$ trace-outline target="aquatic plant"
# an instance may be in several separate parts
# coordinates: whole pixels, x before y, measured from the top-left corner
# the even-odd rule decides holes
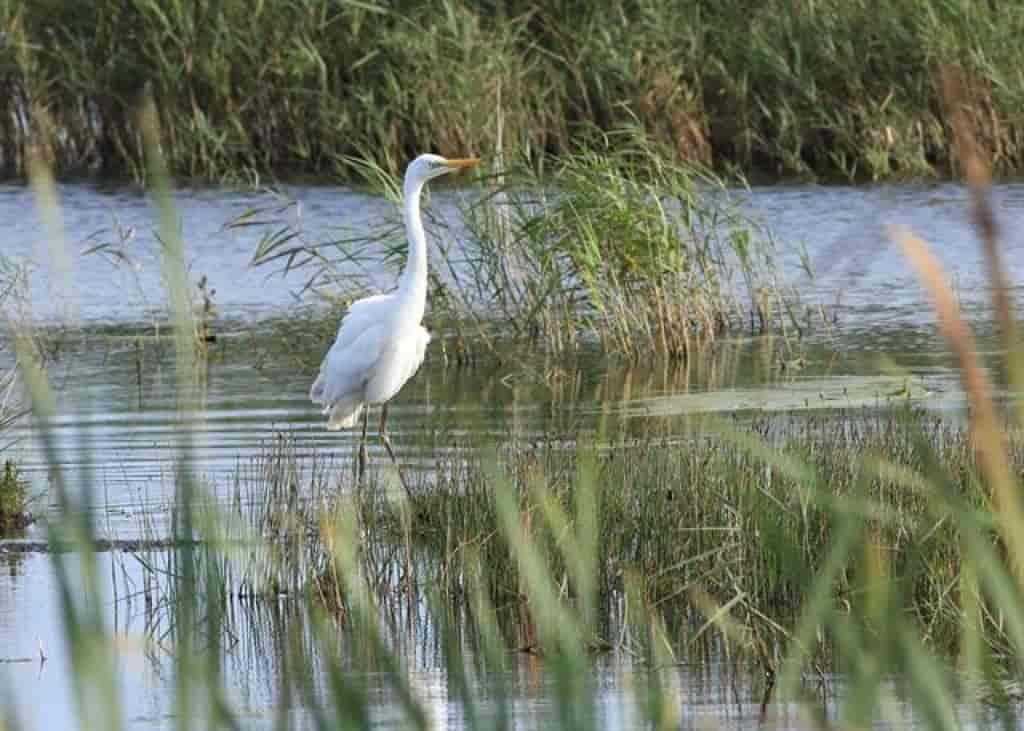
[[[957,525],[924,489],[906,490],[903,475],[924,471],[935,458],[965,510],[983,517],[987,507],[968,430],[910,406],[893,405],[893,414],[864,409],[827,412],[784,427],[764,416],[734,430],[734,442],[634,434],[628,442],[562,444],[553,439],[533,444],[511,444],[496,451],[485,439],[445,440],[449,448],[427,469],[416,472],[410,495],[398,490],[387,471],[374,471],[361,489],[353,476],[330,479],[317,455],[300,456],[290,438],[279,436],[246,474],[235,504],[253,506],[241,523],[255,526],[270,552],[285,551],[280,562],[260,563],[285,568],[291,592],[304,591],[343,615],[348,606],[331,555],[331,534],[339,520],[351,520],[363,572],[376,577],[402,575],[401,582],[376,582],[374,592],[381,602],[431,587],[453,612],[468,602],[463,577],[479,573],[480,589],[495,606],[505,644],[525,648],[522,632],[521,578],[514,547],[503,540],[497,491],[505,484],[517,497],[517,507],[534,525],[531,541],[558,586],[573,580],[557,535],[536,527],[553,508],[565,512],[568,526],[578,521],[574,508],[583,490],[599,505],[591,528],[603,566],[590,580],[594,613],[589,642],[619,650],[636,638],[611,624],[624,598],[655,608],[679,646],[695,613],[709,604],[729,605],[729,653],[775,670],[775,651],[786,646],[811,583],[820,573],[838,530],[848,518],[865,521],[890,560],[890,574],[899,582],[908,620],[925,645],[939,653],[953,653],[962,639],[962,597],[948,589],[968,562]],[[830,586],[830,600],[841,608],[855,599],[862,565],[855,555]],[[990,616],[980,625],[987,645],[1008,653],[1012,644],[1004,625]],[[809,657],[817,666],[827,666],[835,654],[835,638],[822,633]],[[1007,440],[1012,469],[1024,473],[1024,442],[1016,435]],[[786,455],[788,466],[778,467],[765,455]]]
[[[32,518],[29,512],[29,494],[27,482],[13,459],[6,456],[16,441],[8,437],[8,429],[26,414],[26,409],[20,399],[18,373],[14,358],[10,352],[4,336],[0,333],[0,359],[10,362],[0,368],[0,458],[3,462],[3,469],[0,475],[0,533],[7,534],[19,531],[31,522]],[[26,269],[0,254],[0,324],[13,338],[24,337],[24,330],[16,319],[26,297]],[[39,351],[33,347],[34,354]]]
[[[970,78],[970,123],[999,173],[1019,172],[1022,166],[1017,37],[1024,14],[1015,4],[818,0],[751,4],[745,0],[552,2],[465,0],[336,3],[329,0],[201,3],[118,0],[100,6],[65,0],[16,0],[0,10],[0,25],[8,41],[0,50],[5,76],[0,132],[0,170],[11,176],[25,173],[24,147],[52,125],[46,153],[62,174],[91,173],[140,180],[147,170],[135,106],[144,92],[156,99],[168,164],[176,175],[204,180],[253,182],[269,177],[349,175],[345,157],[371,154],[394,173],[403,161],[422,151],[486,153],[499,147],[528,154],[576,152],[589,127],[612,130],[636,119],[679,160],[754,173],[868,179],[955,174],[959,164],[935,76],[938,59],[960,66]]]
[[[28,511],[28,483],[20,473],[12,459],[4,460],[3,471],[0,475],[0,534],[8,534],[19,531],[32,521]]]
[[[483,192],[458,197],[458,216],[428,210],[433,251],[440,264],[432,274],[431,318],[434,331],[452,338],[453,359],[464,360],[479,343],[492,350],[495,340],[510,338],[537,342],[557,353],[568,354],[596,340],[605,352],[633,360],[655,353],[679,360],[723,331],[744,329],[755,320],[759,330],[794,330],[789,291],[776,277],[774,243],[769,232],[734,206],[724,182],[700,168],[667,162],[662,149],[635,126],[610,135],[596,134],[586,151],[537,164],[526,161],[484,183]],[[310,241],[301,229],[279,218],[248,211],[229,225],[252,225],[261,218],[266,231],[254,254],[253,263],[287,273],[299,270],[309,276],[306,289],[346,301],[366,287],[360,268],[401,261],[405,247],[397,211],[366,232],[352,231],[325,242]],[[397,202],[401,191],[395,178],[369,160],[353,160],[378,191]]]

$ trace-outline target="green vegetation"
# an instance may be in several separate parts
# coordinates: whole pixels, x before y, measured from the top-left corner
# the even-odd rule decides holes
[[[681,701],[666,670],[698,653],[709,639],[735,663],[755,663],[769,680],[764,701],[772,714],[771,692],[798,703],[809,718],[820,712],[815,690],[800,685],[801,673],[841,668],[844,680],[840,722],[862,725],[896,711],[883,679],[895,672],[917,716],[927,728],[956,728],[956,712],[984,721],[992,706],[1013,719],[1022,639],[1017,614],[1024,597],[1012,574],[1012,546],[1001,542],[987,477],[967,431],[910,409],[887,416],[869,412],[837,413],[785,430],[764,419],[715,440],[668,441],[653,437],[616,444],[559,448],[552,443],[494,451],[467,442],[422,473],[410,500],[384,466],[360,489],[314,454],[300,454],[288,439],[277,439],[258,463],[239,474],[239,491],[228,511],[198,502],[191,517],[204,540],[190,554],[150,552],[145,590],[179,633],[206,638],[251,601],[289,601],[310,611],[311,641],[288,637],[289,656],[281,682],[326,729],[346,718],[360,728],[372,728],[359,672],[374,672],[399,697],[406,727],[429,728],[428,709],[402,668],[400,632],[386,618],[427,611],[439,633],[450,693],[469,728],[492,728],[492,717],[509,713],[510,696],[501,679],[519,651],[539,655],[554,685],[552,703],[563,728],[599,728],[588,667],[595,652],[622,653],[641,671],[634,703],[651,723],[679,717]],[[203,668],[191,691],[218,695],[216,642],[190,660]],[[195,727],[237,719],[227,703],[210,717],[187,716]],[[1024,445],[1008,431],[1012,471],[1024,466]],[[166,583],[183,572],[183,560],[193,561],[195,587]],[[320,692],[313,666],[323,668],[328,686]],[[178,614],[193,603],[191,626]]]
[[[0,362],[12,363],[6,366],[0,365],[0,459],[3,465],[0,474],[0,536],[20,532],[32,519],[28,511],[29,496],[27,483],[14,461],[4,455],[13,442],[4,435],[14,422],[24,415],[17,395],[18,383],[17,370],[13,365],[13,358],[4,339],[0,336]],[[5,321],[9,324],[12,311],[24,302],[24,293],[26,272],[0,254],[0,322]]]
[[[1012,174],[1024,168],[1019,36],[1024,24],[1024,10],[1015,4],[893,0],[772,0],[755,4],[742,0],[659,0],[533,3],[516,0],[391,1],[282,0],[211,2],[133,0],[83,4],[74,0],[15,0],[0,7],[5,110],[0,123],[0,167],[8,176],[25,173],[24,145],[51,123],[62,132],[46,150],[59,171],[141,179],[146,167],[135,109],[145,89],[157,102],[168,164],[178,176],[209,181],[348,175],[347,155],[370,156],[393,169],[419,151],[492,155],[495,150],[564,154],[577,151],[583,130],[611,130],[636,121],[680,160],[755,174],[861,179],[945,176],[959,167],[950,132],[950,111],[941,104],[935,81],[940,62],[961,68],[970,82],[970,122],[998,172]]]
[[[330,555],[330,535],[343,515],[354,522],[361,553],[379,577],[392,562],[406,575],[406,585],[379,587],[383,594],[412,586],[436,588],[454,609],[469,600],[461,585],[465,576],[480,572],[481,588],[496,607],[507,645],[516,645],[525,606],[515,599],[524,581],[514,547],[502,539],[501,490],[512,489],[524,521],[536,528],[531,538],[557,585],[572,584],[573,575],[559,544],[563,525],[544,527],[551,516],[564,511],[567,525],[577,525],[581,493],[597,504],[589,531],[603,566],[589,579],[594,616],[592,644],[621,650],[624,641],[610,624],[616,604],[625,596],[657,610],[671,629],[670,645],[682,651],[690,640],[686,622],[703,607],[729,605],[731,657],[746,656],[774,671],[774,649],[784,647],[796,631],[800,608],[824,568],[831,546],[848,521],[856,520],[871,551],[847,555],[829,588],[828,603],[846,613],[859,601],[870,562],[883,561],[902,615],[926,646],[941,654],[954,654],[963,642],[963,598],[955,590],[969,561],[953,506],[984,526],[992,519],[967,430],[907,406],[887,415],[872,411],[828,412],[783,429],[764,417],[720,440],[644,437],[620,443],[562,448],[552,442],[494,450],[471,441],[438,458],[432,469],[418,473],[411,500],[390,498],[387,467],[361,490],[346,477],[332,482],[315,453],[304,462],[287,439],[275,443],[252,472],[262,479],[246,481],[240,505],[257,505],[242,522],[258,528],[288,567],[289,587],[306,589],[336,610],[345,603]],[[988,612],[979,625],[985,643],[1001,656],[1011,654],[1014,642],[995,613]],[[949,477],[942,497],[906,477],[933,470]],[[836,637],[821,634],[809,655],[822,667],[831,662]],[[270,598],[278,592],[283,578],[276,573],[247,587]],[[1014,437],[1009,443],[1013,471],[1024,472],[1024,442]]]
[[[723,181],[696,168],[667,162],[662,148],[635,129],[591,137],[587,151],[546,160],[544,165],[517,165],[499,179],[485,181],[482,193],[459,197],[459,216],[443,215],[428,206],[435,268],[431,273],[431,329],[454,340],[451,358],[461,361],[508,338],[539,343],[553,353],[568,354],[596,341],[603,351],[634,360],[656,353],[679,360],[725,331],[755,329],[798,333],[808,324],[806,313],[796,314],[796,295],[776,279],[774,243],[769,232],[735,207]],[[232,225],[263,226],[266,232],[252,259],[255,264],[308,275],[306,288],[346,299],[364,292],[363,267],[379,272],[382,262],[402,266],[408,244],[399,210],[400,182],[374,163],[360,161],[362,174],[397,205],[392,214],[373,226],[342,234],[327,242],[314,242],[290,219],[279,217],[281,203],[243,213]]]
[[[3,470],[0,474],[0,535],[6,535],[22,530],[31,520],[28,511],[28,486],[26,481],[19,472],[14,462],[9,459],[4,462]]]
[[[1012,401],[1007,428],[992,396],[993,388],[945,278],[923,244],[908,233],[894,233],[935,301],[939,324],[956,356],[969,407],[962,430],[910,409],[884,415],[856,412],[795,425],[759,419],[749,429],[726,424],[681,443],[622,431],[598,440],[550,435],[536,444],[456,444],[406,496],[381,469],[374,484],[355,487],[312,454],[300,454],[286,439],[273,446],[229,505],[207,499],[193,462],[205,320],[212,311],[212,294],[200,286],[198,308],[173,204],[157,109],[147,103],[138,117],[164,252],[163,269],[174,350],[177,405],[171,550],[144,562],[140,594],[161,613],[159,648],[166,653],[176,729],[234,729],[248,720],[226,689],[224,658],[231,640],[230,617],[266,597],[295,603],[308,617],[308,631],[281,633],[274,647],[282,668],[274,693],[274,727],[349,728],[372,728],[377,721],[367,673],[381,683],[404,728],[431,729],[428,703],[409,674],[392,630],[412,615],[384,603],[398,595],[436,627],[448,706],[457,708],[467,729],[513,727],[508,677],[516,649],[538,655],[554,727],[591,730],[603,724],[591,662],[594,651],[622,652],[637,673],[627,690],[643,725],[677,728],[686,698],[673,683],[671,670],[688,649],[713,633],[729,658],[754,658],[768,679],[763,710],[798,709],[812,724],[825,726],[817,699],[800,682],[804,672],[825,662],[842,674],[842,696],[834,714],[838,727],[863,728],[897,716],[890,679],[927,729],[1014,725],[1018,709],[1007,700],[1024,672],[1024,511],[1020,502],[1022,404]],[[561,264],[588,299],[575,309],[598,321],[605,297],[649,296],[663,286],[661,277],[690,273],[718,257],[694,248],[693,229],[666,226],[646,180],[670,191],[682,223],[710,227],[740,259],[748,240],[718,217],[693,210],[687,182],[644,163],[642,174],[620,161],[583,153],[566,157],[564,195],[526,202],[497,229],[562,251]],[[13,333],[17,365],[47,467],[55,507],[45,527],[52,544],[76,550],[52,554],[76,720],[85,730],[123,727],[120,643],[105,615],[107,600],[96,556],[95,495],[87,470],[73,482],[54,429],[57,401],[32,336]],[[969,158],[976,206],[1005,354],[1001,374],[1016,392],[1024,372],[993,220],[977,161]],[[28,168],[49,232],[60,232],[55,184],[37,157]],[[717,318],[720,270],[710,268],[685,286],[688,297],[710,291],[709,320]],[[999,700],[997,712],[981,709],[981,698]],[[621,252],[611,248],[609,232],[627,243]],[[56,258],[64,254],[60,237],[49,242]],[[168,17],[156,4],[130,6]],[[630,288],[636,274],[655,287]],[[629,202],[635,221],[616,202]]]

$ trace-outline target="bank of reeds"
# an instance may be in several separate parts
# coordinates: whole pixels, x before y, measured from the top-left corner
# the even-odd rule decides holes
[[[252,505],[253,548],[233,553],[224,566],[272,566],[290,571],[288,596],[328,608],[343,633],[358,637],[372,630],[378,653],[402,634],[391,623],[426,606],[440,631],[468,634],[499,655],[476,658],[492,670],[508,660],[507,650],[539,654],[552,673],[579,672],[594,651],[622,653],[634,662],[661,668],[699,656],[710,633],[729,663],[756,665],[770,679],[798,675],[835,670],[843,674],[845,692],[882,693],[879,679],[894,671],[908,684],[909,700],[932,728],[952,727],[945,714],[960,697],[967,708],[979,697],[1002,704],[1016,697],[1020,635],[1007,613],[1019,603],[975,441],[966,428],[909,407],[887,415],[865,410],[825,415],[783,426],[768,417],[712,438],[632,438],[604,445],[542,443],[489,450],[474,442],[452,444],[431,468],[417,473],[411,500],[395,484],[386,465],[357,487],[346,469],[332,480],[283,438],[270,445],[238,505]],[[243,583],[246,595],[279,601],[282,585],[268,572],[266,583]],[[1024,473],[1024,442],[1008,427],[1007,456],[1012,474]],[[217,591],[228,602],[242,573],[221,569]],[[849,700],[845,712],[864,722],[878,711]],[[976,653],[956,675],[946,662],[969,648]],[[586,683],[557,701],[587,706]],[[450,670],[465,650],[445,649]],[[984,583],[966,589],[965,576]],[[471,691],[460,703],[478,703]],[[574,727],[593,728],[593,718]]]
[[[1014,41],[1024,24],[1024,10],[1013,4],[844,0],[668,2],[664,0],[530,3],[517,0],[405,0],[393,3],[273,0],[257,3],[117,0],[100,4],[17,0],[0,9],[0,63],[5,69],[0,120],[0,171],[9,176],[25,173],[25,144],[36,139],[45,109],[58,132],[47,149],[59,171],[141,179],[145,170],[142,137],[133,111],[145,89],[156,99],[169,167],[179,176],[210,181],[349,175],[344,156],[369,155],[394,169],[420,151],[481,154],[500,147],[534,153],[576,151],[583,128],[614,129],[635,118],[681,160],[769,175],[810,175],[856,179],[946,176],[959,165],[935,79],[938,60],[960,66],[971,80],[971,123],[999,173],[1018,173],[1024,164],[1018,70],[1024,63]]]

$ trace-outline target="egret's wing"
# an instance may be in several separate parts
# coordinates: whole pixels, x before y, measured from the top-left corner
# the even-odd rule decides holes
[[[338,334],[334,345],[344,348],[350,345],[368,328],[389,318],[393,305],[393,295],[375,295],[358,300],[351,304],[339,327]]]
[[[412,365],[412,370],[406,374],[406,380],[414,376],[424,360],[426,349],[431,339],[430,333],[424,328],[421,325],[418,329],[418,340],[416,344],[416,355],[414,361],[409,365]]]
[[[354,337],[342,338],[346,333],[344,324],[338,339],[329,351],[322,364],[319,375],[311,390],[310,397],[315,402],[328,406],[346,397],[357,397],[360,401],[365,399],[364,392],[387,341],[387,333],[385,327],[377,323],[367,325]]]
[[[420,325],[411,325],[392,333],[385,344],[373,368],[366,386],[367,401],[371,403],[381,403],[390,400],[415,373],[423,362],[426,346],[430,339],[429,333]]]
[[[366,380],[358,381],[359,370],[368,370],[381,351],[383,331],[379,324],[386,321],[393,306],[393,297],[389,295],[376,295],[358,300],[350,305],[347,313],[342,319],[335,341],[322,362],[318,376],[310,390],[310,397],[313,402],[329,406],[347,394],[353,393]],[[381,330],[364,341],[360,340],[375,328]],[[358,393],[358,400],[363,401],[362,393]],[[375,346],[368,349],[367,345]]]

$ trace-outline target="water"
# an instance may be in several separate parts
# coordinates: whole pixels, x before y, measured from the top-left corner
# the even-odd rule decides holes
[[[966,217],[967,193],[957,185],[850,188],[770,187],[736,194],[744,206],[763,219],[778,240],[785,275],[800,284],[807,302],[824,302],[838,318],[838,327],[795,346],[770,338],[737,338],[722,342],[713,358],[685,369],[660,363],[631,366],[591,355],[570,367],[535,353],[520,353],[500,364],[447,368],[433,348],[423,369],[392,404],[391,429],[402,462],[429,470],[432,455],[462,435],[487,433],[495,439],[574,438],[611,426],[635,433],[689,431],[707,414],[776,412],[798,420],[803,413],[835,408],[883,408],[905,397],[955,413],[963,403],[949,358],[937,337],[928,303],[900,254],[885,238],[884,225],[905,223],[931,242],[952,276],[962,303],[990,345],[984,267]],[[75,484],[100,485],[103,494],[94,494],[99,532],[118,537],[137,535],[142,524],[161,530],[171,496],[175,453],[175,372],[169,346],[135,340],[161,318],[160,251],[151,204],[138,192],[69,185],[60,188],[70,260],[65,268],[48,250],[29,192],[18,186],[0,187],[0,217],[10,223],[0,235],[3,254],[36,261],[31,280],[32,315],[51,326],[70,315],[84,325],[86,335],[69,334],[51,368],[58,393],[56,436],[64,465]],[[218,340],[199,378],[200,406],[193,415],[196,469],[211,492],[226,489],[229,478],[281,432],[291,433],[301,451],[323,453],[339,471],[349,469],[355,448],[353,433],[328,433],[307,395],[318,357],[330,343],[294,331],[295,347],[280,348],[281,334],[304,323],[280,324],[308,306],[296,298],[307,281],[303,272],[280,275],[249,266],[263,229],[224,227],[234,216],[276,202],[267,194],[198,189],[177,194],[192,279],[205,275],[216,294]],[[7,686],[29,728],[63,728],[74,724],[49,556],[6,556],[0,583],[0,688]],[[293,187],[286,192],[300,204],[277,215],[300,219],[309,240],[328,240],[368,225],[388,211],[386,203],[352,190]],[[135,648],[126,651],[122,682],[129,728],[170,727],[169,657]],[[686,723],[695,727],[709,717],[733,727],[756,727],[756,678],[739,678],[736,693],[721,690],[721,675],[706,668],[680,676],[695,700]],[[226,669],[231,691],[246,713],[247,728],[270,727],[274,718],[274,654],[245,650],[245,640]],[[1024,185],[998,186],[995,197],[1005,228],[1010,281],[1024,281],[1024,229],[1013,226],[1024,203]],[[414,682],[434,708],[439,728],[458,728],[437,655],[412,653]],[[545,675],[525,658],[514,683],[516,715],[525,726],[544,725]],[[24,467],[38,496],[37,511],[52,509],[46,464],[24,420],[8,432],[17,441],[10,451]],[[602,712],[619,728],[635,721],[625,697],[631,671],[626,663],[599,664]],[[112,626],[128,638],[146,637],[146,615],[109,595],[106,607]],[[104,570],[138,571],[129,556],[109,553],[102,558]],[[278,630],[251,617],[241,620],[240,635]],[[800,274],[800,247],[805,248],[817,276],[812,283]],[[370,268],[367,281],[386,287],[393,275],[385,268]],[[436,194],[435,205],[450,215],[454,192]],[[112,259],[110,251],[80,253],[103,244],[114,244],[127,258]],[[375,709],[382,726],[390,724],[386,694]],[[40,667],[36,659],[40,640],[50,658]],[[799,354],[804,359],[799,369],[779,366]]]
[[[4,555],[0,607],[0,623],[4,652],[0,660],[0,686],[9,690],[13,707],[30,729],[59,729],[75,727],[73,689],[54,596],[56,586],[50,557],[42,554]],[[143,583],[140,567],[130,554],[102,554],[99,558],[101,574],[117,577],[105,585],[110,625],[120,639],[117,654],[121,669],[118,691],[123,702],[123,715],[128,728],[171,729],[174,722],[174,699],[168,688],[175,662],[161,635],[166,628],[166,609],[146,607],[140,595],[131,595]],[[232,644],[225,667],[226,691],[246,729],[271,729],[278,714],[287,712],[301,730],[308,720],[299,708],[281,709],[278,690],[284,644],[278,639],[298,630],[316,663],[316,642],[308,630],[308,619],[289,602],[256,604],[228,623]],[[664,673],[662,681],[676,684],[686,700],[683,728],[706,728],[708,723],[726,723],[735,728],[758,728],[761,688],[753,671],[703,663],[681,665]],[[457,699],[448,694],[439,637],[431,623],[413,622],[406,625],[395,641],[411,669],[410,683],[424,701],[436,729],[458,728],[463,721]],[[521,727],[554,727],[557,721],[548,696],[552,691],[541,660],[526,654],[514,656],[506,674],[483,676],[479,683],[493,691],[500,686],[508,693],[513,719]],[[605,728],[630,728],[641,722],[633,689],[645,682],[645,673],[625,657],[602,657],[595,660],[596,685],[601,689],[594,713]],[[382,729],[400,727],[393,691],[381,679],[369,678],[371,713]],[[777,728],[798,728],[801,719],[796,710],[781,704],[772,711]],[[825,694],[825,712],[834,712],[832,692]],[[40,662],[40,645],[47,659]]]
[[[832,305],[839,329],[795,346],[756,338],[723,343],[720,354],[705,368],[633,367],[604,358],[586,356],[575,369],[528,354],[518,354],[500,367],[444,368],[436,342],[422,371],[393,404],[392,427],[406,459],[417,459],[409,434],[431,426],[507,435],[513,425],[521,436],[591,428],[598,414],[677,416],[698,411],[777,410],[882,404],[911,375],[916,389],[937,405],[956,407],[960,402],[947,354],[935,333],[930,308],[898,251],[884,239],[883,223],[904,222],[931,240],[955,277],[965,306],[984,328],[985,277],[971,229],[964,223],[965,192],[955,185],[920,188],[760,188],[738,196],[776,235],[786,275],[802,287],[806,301]],[[118,239],[116,228],[135,232],[120,246],[130,263],[95,254],[73,256],[69,286],[46,250],[28,191],[9,185],[0,189],[0,213],[13,223],[2,242],[5,254],[40,261],[31,277],[33,315],[45,322],[75,312],[92,335],[85,340],[69,334],[50,370],[60,391],[56,432],[70,467],[83,468],[86,452],[92,457],[92,481],[105,485],[105,500],[122,507],[164,495],[174,455],[175,378],[169,345],[139,347],[131,334],[148,331],[161,319],[160,247],[153,231],[151,204],[137,192],[66,185],[61,188],[67,242],[76,253]],[[267,318],[285,318],[308,307],[295,299],[309,274],[254,268],[249,264],[264,227],[225,228],[225,224],[249,209],[276,206],[278,199],[267,194],[202,191],[180,192],[178,204],[193,280],[205,275],[215,293],[219,340],[201,380],[202,410],[194,415],[198,472],[215,481],[260,451],[261,444],[280,430],[294,432],[304,445],[349,459],[354,435],[327,433],[306,395],[319,357],[330,342],[304,337],[302,320],[273,329]],[[308,241],[327,241],[381,219],[388,204],[354,191],[295,187],[287,192],[299,204],[275,217],[300,220]],[[20,441],[17,455],[41,488],[45,486],[45,467],[26,424],[11,433]],[[1024,281],[1024,257],[1013,256],[1024,235],[1008,226],[1007,258],[1012,281]],[[1004,186],[996,191],[1005,221],[1024,203],[1023,186]],[[818,277],[811,283],[800,272],[797,251],[805,247]],[[369,268],[370,279],[386,288],[393,275],[380,266]],[[796,373],[782,370],[779,363],[803,354],[807,364]],[[298,354],[274,346],[283,333],[305,350]],[[435,196],[440,210],[450,212],[452,192]]]

